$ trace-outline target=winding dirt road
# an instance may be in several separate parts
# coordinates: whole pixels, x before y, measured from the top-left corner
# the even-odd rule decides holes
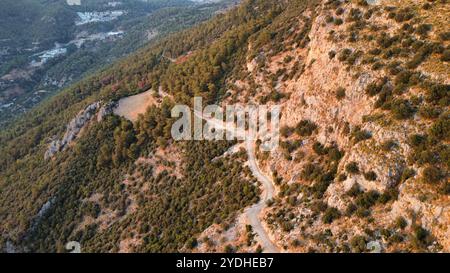
[[[266,206],[267,201],[273,198],[274,191],[273,181],[262,172],[259,167],[256,159],[255,146],[255,141],[250,139],[245,138],[246,133],[245,130],[237,130],[235,133],[238,138],[247,139],[245,141],[245,145],[248,157],[248,165],[253,174],[263,186],[263,193],[260,201],[256,204],[246,209],[245,213],[253,230],[259,237],[263,252],[268,253],[278,253],[279,251],[278,247],[272,242],[268,234],[264,228],[260,219],[261,213]],[[206,118],[200,112],[194,111],[194,115],[204,120],[209,123],[214,125],[215,128],[226,131],[230,131],[231,126],[226,126],[225,122],[211,118]]]
[[[274,193],[274,189],[273,182],[268,177],[263,174],[258,165],[255,156],[255,152],[254,150],[255,144],[250,141],[246,141],[246,148],[249,160],[248,159],[249,167],[251,170],[253,175],[260,181],[263,186],[264,190],[260,202],[259,202],[246,210],[246,214],[253,229],[260,238],[261,242],[264,252],[269,253],[278,253],[279,251],[277,247],[270,239],[261,222],[260,217],[262,211],[266,206],[267,201],[273,198]]]

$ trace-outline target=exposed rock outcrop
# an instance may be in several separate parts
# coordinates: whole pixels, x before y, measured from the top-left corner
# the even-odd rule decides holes
[[[100,122],[107,116],[113,114],[114,109],[118,106],[117,102],[111,101],[102,106],[98,112],[97,117],[97,121]]]
[[[84,126],[90,122],[95,116],[95,114],[100,107],[101,103],[100,102],[96,102],[89,105],[83,110],[78,113],[78,114],[67,126],[66,132],[61,140],[55,140],[51,142],[47,151],[44,156],[46,160],[53,157],[57,153],[66,149],[70,143],[72,143],[77,137],[80,132]],[[104,113],[107,113],[106,109]]]

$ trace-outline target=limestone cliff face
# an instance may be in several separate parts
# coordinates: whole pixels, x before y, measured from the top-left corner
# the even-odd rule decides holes
[[[404,53],[389,55],[389,50],[400,51],[405,42],[404,36],[427,43],[440,43],[441,47],[448,48],[448,41],[439,40],[439,29],[433,27],[425,36],[413,31],[411,35],[404,34],[407,24],[418,30],[424,24],[439,25],[443,19],[448,25],[449,12],[448,5],[435,3],[431,7],[435,12],[447,14],[446,18],[432,21],[430,12],[425,5],[427,1],[385,1],[367,5],[362,1],[320,1],[316,7],[307,9],[298,18],[298,29],[291,32],[297,33],[308,24],[307,45],[298,42],[288,47],[287,42],[282,51],[274,54],[271,48],[262,49],[256,59],[249,59],[245,69],[250,73],[246,80],[235,84],[244,89],[256,84],[263,95],[272,92],[288,95],[277,103],[283,106],[282,125],[294,132],[300,121],[309,121],[317,127],[311,135],[300,136],[292,132],[284,136],[283,141],[288,144],[301,139],[302,145],[286,156],[285,145],[261,161],[267,172],[275,172],[282,182],[278,187],[281,193],[265,215],[275,237],[290,251],[305,251],[313,249],[323,251],[343,251],[347,248],[353,249],[352,237],[363,238],[366,244],[371,241],[379,243],[384,251],[392,251],[402,248],[411,251],[450,251],[450,202],[448,193],[439,192],[439,187],[426,182],[423,173],[428,164],[421,164],[410,159],[413,152],[409,139],[413,134],[426,134],[435,120],[425,119],[417,110],[423,106],[419,103],[414,105],[416,109],[409,117],[399,117],[394,108],[403,106],[379,107],[380,96],[370,96],[368,89],[384,80],[384,89],[395,90],[400,80],[397,73],[392,72],[392,67],[398,66],[401,71],[409,71],[418,75],[418,84],[411,84],[402,92],[393,91],[393,100],[425,101],[427,94],[423,83],[432,80],[440,84],[448,83],[450,73],[448,62],[439,61],[438,49],[414,69],[407,65],[414,54],[409,48]],[[317,153],[318,142],[324,147],[337,146],[343,155],[336,165],[336,174],[320,198],[312,197],[309,191],[295,192],[293,185],[312,187],[316,182],[305,177],[304,170],[309,163],[322,166],[321,174],[326,172],[326,156]],[[366,205],[361,201],[371,193],[387,197],[391,191],[395,193],[389,200]],[[429,232],[429,240],[418,250],[410,245],[417,245],[418,237],[412,234],[420,228]],[[441,157],[440,165],[441,170],[440,185],[448,183],[446,159]],[[380,37],[391,37],[402,36],[390,46],[384,45]],[[338,215],[330,221],[324,220],[324,215],[331,212],[330,208],[337,209]],[[409,20],[395,19],[406,10],[415,16]],[[322,201],[328,206],[319,212],[311,205]],[[429,62],[438,62],[445,72],[431,69]],[[283,73],[288,74],[296,67],[302,67],[293,77],[283,77]],[[351,203],[356,203],[357,215],[346,211]],[[394,224],[404,219],[408,224],[404,231]],[[441,113],[448,113],[448,103],[441,104]],[[360,192],[352,197],[347,192],[357,188]],[[448,135],[442,144],[448,150]],[[267,80],[275,74],[276,84]],[[288,202],[288,197],[295,197],[295,202]],[[352,171],[350,165],[357,166],[357,170]],[[378,49],[383,52],[373,56]],[[319,236],[326,238],[318,242]]]
[[[70,121],[67,125],[66,131],[62,139],[58,140],[54,140],[50,143],[47,151],[44,156],[45,160],[49,159],[56,155],[57,153],[66,149],[76,140],[83,129],[87,125],[96,118],[97,122],[101,122],[105,117],[113,113],[114,106],[115,108],[117,103],[113,102],[104,103],[104,105],[100,102],[96,102],[89,105],[83,110],[79,112],[75,118]]]

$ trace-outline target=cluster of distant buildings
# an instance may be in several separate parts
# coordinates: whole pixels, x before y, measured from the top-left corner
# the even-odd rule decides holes
[[[80,5],[81,5],[81,0],[66,0],[67,4],[71,6]],[[108,2],[107,6],[115,7],[123,3],[121,2],[113,1],[115,2]]]
[[[81,5],[81,0],[66,0],[68,5],[72,6],[75,5]]]
[[[93,12],[77,12],[78,17],[79,16],[80,20],[76,21],[76,25],[81,25],[96,22],[102,22],[111,21],[116,19],[125,13],[124,12],[124,11],[117,10],[115,11]]]

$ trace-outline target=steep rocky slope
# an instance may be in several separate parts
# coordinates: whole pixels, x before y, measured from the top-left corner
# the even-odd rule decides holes
[[[250,56],[245,69],[249,75],[233,84],[230,102],[241,101],[260,102],[273,100],[282,105],[283,144],[274,154],[260,156],[267,173],[272,173],[278,183],[279,194],[264,216],[273,234],[273,240],[287,251],[370,251],[371,247],[378,251],[450,251],[450,209],[448,171],[449,110],[448,106],[450,66],[445,56],[449,45],[443,26],[448,25],[449,5],[444,1],[376,1],[370,5],[363,1],[318,1],[316,6],[309,8],[292,18],[293,22],[283,39],[264,47],[254,46],[256,57]],[[414,147],[417,137],[434,138],[425,148]],[[275,22],[267,29],[274,37],[276,31],[284,32],[284,26]],[[253,87],[258,91],[255,100]]]

